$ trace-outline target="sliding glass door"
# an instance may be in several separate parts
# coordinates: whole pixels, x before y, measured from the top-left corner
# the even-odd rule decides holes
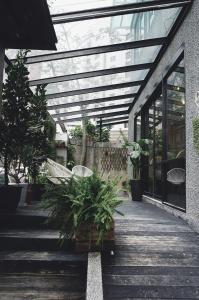
[[[183,59],[180,64],[175,68],[171,74],[167,79],[166,84],[166,99],[167,103],[166,108],[166,159],[163,165],[165,176],[164,175],[165,180],[164,201],[169,204],[185,210],[186,208],[185,194],[186,172],[186,149],[185,126],[185,82],[184,63]]]
[[[145,159],[144,166],[144,170],[143,172],[145,184],[144,183],[145,192],[153,196],[160,198],[162,197],[162,138],[162,95],[160,95],[152,101],[146,108],[144,112],[144,137],[147,138],[151,141],[149,148],[149,158]]]
[[[184,61],[183,59],[180,63],[175,66],[159,87],[150,100],[145,106],[142,111],[142,137],[147,138],[151,140],[149,158],[143,158],[143,166],[142,173],[144,193],[160,199],[166,204],[173,206],[182,210],[186,210],[185,184],[186,186],[186,164],[185,157],[186,159],[185,118],[185,84]]]

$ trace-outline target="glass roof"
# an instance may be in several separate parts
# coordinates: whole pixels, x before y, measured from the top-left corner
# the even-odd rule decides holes
[[[117,5],[131,3],[145,2],[148,0],[118,0],[114,1],[110,0],[74,0],[67,0],[67,3],[66,0],[48,0],[48,2],[50,9],[51,14],[58,14],[62,13],[73,12],[81,10],[94,9],[94,8],[105,7],[114,5],[116,6]]]
[[[59,98],[55,99],[52,99],[48,100],[48,105],[65,104],[63,103],[72,104],[74,105],[75,102],[81,101],[85,101],[90,100],[95,103],[94,99],[100,99],[104,100],[104,98],[111,97],[119,96],[129,94],[133,94],[137,92],[138,91],[138,87],[130,87],[128,88],[118,89],[92,93],[87,94],[70,96],[66,98],[66,97]]]
[[[50,94],[64,92],[71,90],[75,90],[88,88],[92,88],[102,86],[124,83],[135,81],[142,80],[144,79],[149,70],[147,69],[148,70],[144,70],[136,71],[119,73],[108,75],[94,77],[83,79],[75,80],[59,83],[53,83],[48,85],[46,89],[47,90],[47,94]]]
[[[27,54],[30,58],[27,65],[30,73],[31,89],[34,90],[34,84],[48,82],[47,89],[49,110],[50,114],[60,115],[62,121],[67,118],[61,113],[72,113],[73,119],[81,118],[80,109],[91,110],[96,108],[96,112],[92,111],[91,116],[96,118],[96,116],[113,112],[113,118],[123,112],[127,112],[128,107],[115,109],[113,105],[132,103],[145,81],[147,75],[156,62],[157,55],[165,45],[165,41],[172,29],[181,11],[188,4],[181,4],[169,8],[158,5],[158,9],[150,7],[141,11],[133,13],[126,11],[120,14],[99,17],[95,9],[101,9],[105,8],[109,13],[114,6],[118,12],[128,4],[132,6],[150,3],[152,2],[147,0],[48,0],[51,14],[58,40],[57,51],[32,51]],[[16,50],[7,50],[6,54],[10,60],[16,58]],[[68,13],[72,15],[78,15],[78,21],[64,19]],[[90,17],[85,20],[82,16],[87,12],[83,10],[89,10]],[[111,97],[118,97],[124,95],[124,99],[105,99]],[[67,76],[69,75],[79,75],[77,80]],[[101,106],[108,108],[105,110],[99,110]],[[134,94],[128,99],[126,94]],[[54,78],[62,76],[54,82]],[[99,71],[97,74],[91,72]],[[57,117],[53,118],[58,121]]]
[[[49,62],[37,63],[28,65],[30,74],[30,80],[34,80],[39,78],[43,78],[61,76],[69,74],[74,74],[78,73],[89,72],[97,70],[119,67],[129,66],[133,64],[140,64],[149,63],[153,62],[157,54],[160,49],[160,46],[149,47],[143,48],[106,53],[94,55],[79,57],[68,59],[57,60]],[[38,70],[40,71],[38,75]]]

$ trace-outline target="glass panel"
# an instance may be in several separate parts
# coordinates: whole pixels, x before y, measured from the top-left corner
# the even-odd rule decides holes
[[[135,136],[135,141],[137,141],[141,139],[141,116],[140,114],[136,117],[135,124],[135,128],[136,126],[135,131],[136,135]]]
[[[130,104],[132,100],[130,99],[125,99],[127,100],[120,101],[120,103],[111,102],[105,103],[91,104],[87,105],[77,106],[66,108],[62,108],[54,110],[56,111],[56,113],[75,112],[73,113],[77,112],[77,113],[82,109],[90,109],[103,107],[107,107],[121,104],[125,104],[129,103]],[[53,110],[49,111],[52,112]]]
[[[186,208],[185,185],[185,178],[183,181],[183,174],[185,174],[186,147],[185,128],[185,81],[184,64],[183,60],[180,65],[176,68],[168,78],[167,101],[168,104],[167,109],[167,160],[165,164],[165,170],[167,179],[166,184],[166,201],[168,203],[184,209]],[[179,183],[176,184],[176,180],[180,179]],[[180,177],[182,180],[181,182]]]
[[[153,147],[154,143],[151,143],[150,142],[149,149],[149,154],[148,163],[149,161],[148,170],[148,189],[147,191],[152,194],[153,194],[154,188],[154,151]],[[149,107],[148,114],[148,131],[147,138],[151,140],[153,142],[154,140],[154,104],[153,104]]]
[[[59,83],[49,84],[46,89],[47,90],[47,94],[50,94],[62,92],[69,90],[76,90],[95,87],[109,85],[122,83],[135,81],[144,79],[149,70],[143,70],[139,71],[129,72],[113,74],[109,75],[101,76],[94,77],[83,79],[68,81]]]
[[[162,131],[163,127],[163,116],[162,109],[163,104],[162,95],[155,101],[154,130],[154,179],[154,195],[159,196],[163,195],[162,194],[162,163],[163,143],[163,138],[162,140],[163,135]]]
[[[145,120],[146,118],[145,127],[145,138],[151,139],[151,143],[149,145],[149,158],[143,160],[145,161],[144,166],[144,171],[143,175],[145,179],[145,191],[150,194],[158,198],[162,196],[162,164],[163,142],[162,138],[163,120],[163,115],[162,108],[163,102],[162,95],[155,98],[145,113]]]
[[[96,55],[92,55],[80,57],[69,59],[57,60],[49,62],[38,63],[27,65],[30,73],[30,80],[34,80],[39,78],[43,78],[59,76],[70,74],[74,74],[78,73],[87,72],[104,69],[109,69],[111,68],[128,66],[136,64],[140,64],[149,63],[153,62],[157,54],[160,49],[160,46],[152,46],[154,47],[149,47],[138,49],[129,50],[106,53]]]
[[[85,114],[83,115],[86,116],[90,116],[94,117],[91,119],[97,119],[95,118],[99,119],[98,115],[104,114],[107,113],[113,113],[122,112],[126,113],[128,112],[127,108],[113,109],[111,109],[111,110],[107,108],[107,109],[105,112],[104,110],[91,113]],[[76,118],[81,117],[82,117],[82,115],[80,111],[77,111],[77,115],[70,117],[68,117],[68,119]],[[65,119],[66,121],[67,117],[60,117],[61,120],[64,120]]]
[[[77,101],[81,101],[97,99],[103,98],[102,99],[109,97],[123,95],[127,94],[134,93],[135,90],[133,86],[132,88],[119,89],[101,92],[92,93],[80,95],[65,97],[53,99],[48,100],[48,105],[54,105],[66,103],[73,103]],[[114,101],[118,103],[118,100]],[[124,102],[121,100],[119,100],[121,104],[121,101]]]
[[[96,0],[86,0],[88,1],[82,0],[68,0],[66,3],[66,0],[48,0],[48,2],[51,14],[55,14],[71,12],[75,12],[80,10],[84,10],[98,8],[110,6],[113,6],[130,3],[135,3],[144,2],[148,0]]]
[[[115,44],[126,42],[167,36],[179,13],[182,8],[173,8],[169,9],[166,9],[141,13],[95,19],[68,23],[58,24],[54,26],[58,40],[57,49],[59,51],[63,51],[87,48],[106,45]],[[49,53],[49,51],[41,51],[35,50],[28,54],[31,55],[35,55]],[[13,53],[15,52],[8,50],[7,54],[9,58],[13,58]]]

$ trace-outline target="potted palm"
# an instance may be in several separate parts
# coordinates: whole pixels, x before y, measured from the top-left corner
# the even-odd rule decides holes
[[[135,142],[131,142],[131,143],[126,140],[125,141],[124,147],[128,147],[129,149],[129,156],[130,162],[133,168],[132,173],[132,178],[130,181],[131,193],[133,202],[134,201],[141,201],[142,197],[142,191],[141,170],[141,160],[144,155],[145,157],[149,156],[149,147],[150,140],[146,139],[140,139],[139,141]]]
[[[114,223],[113,216],[115,212],[118,212],[117,207],[121,202],[117,196],[117,180],[109,180],[103,181],[101,177],[95,172],[89,177],[73,177],[56,186],[47,185],[46,192],[43,198],[42,207],[49,211],[49,219],[60,232],[60,238],[62,242],[67,238],[73,241],[77,252],[82,252],[96,250],[110,250],[113,248],[114,240]]]

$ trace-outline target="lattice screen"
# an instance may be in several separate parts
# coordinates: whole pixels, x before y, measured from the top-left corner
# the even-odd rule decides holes
[[[123,171],[127,170],[127,157],[128,151],[127,149],[119,148],[110,148],[106,147],[108,148],[101,148],[101,168],[102,172],[109,172],[112,170],[119,171]]]

